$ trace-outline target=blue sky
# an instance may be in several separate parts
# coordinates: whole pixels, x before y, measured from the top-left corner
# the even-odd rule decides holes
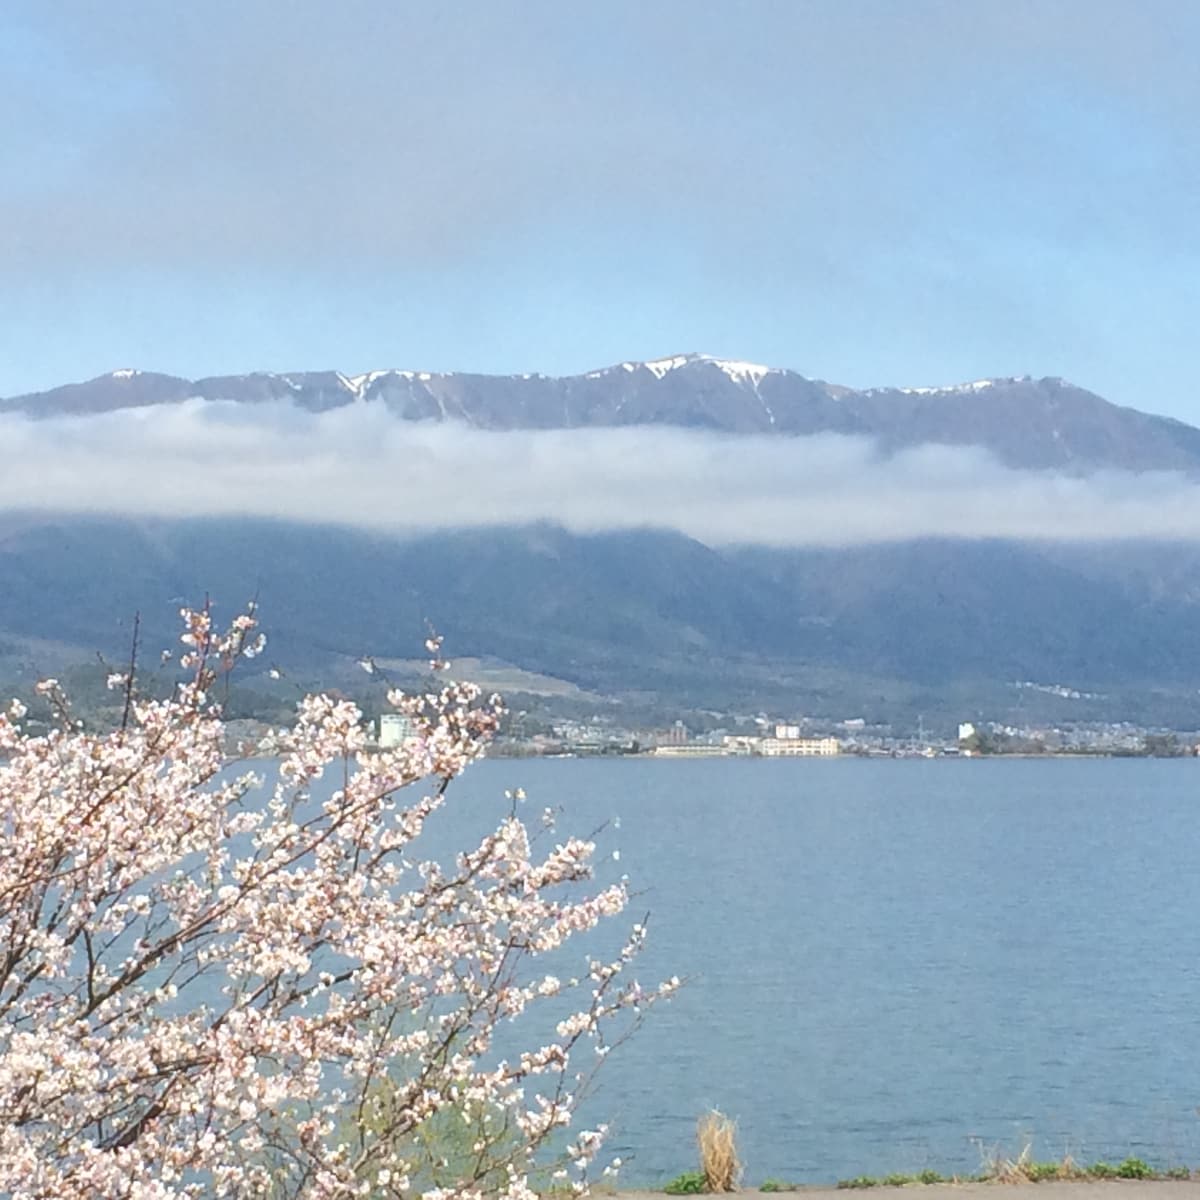
[[[191,376],[259,369],[377,368],[563,373],[694,349],[758,361],[853,385],[936,384],[1000,374],[1063,375],[1116,401],[1200,423],[1192,344],[1200,319],[1199,5],[1187,0],[824,0],[556,3],[221,2],[192,5],[17,1],[4,7],[0,48],[0,396],[36,389],[130,365]]]

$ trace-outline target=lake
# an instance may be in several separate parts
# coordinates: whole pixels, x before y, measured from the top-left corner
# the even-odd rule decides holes
[[[505,810],[504,788],[524,786],[531,825],[545,805],[562,806],[558,832],[584,834],[618,817],[599,837],[609,873],[626,872],[641,890],[629,919],[651,912],[650,943],[637,971],[646,983],[676,973],[690,980],[678,998],[653,1012],[635,1038],[610,1056],[588,1114],[613,1123],[612,1150],[627,1159],[624,1182],[653,1184],[694,1166],[694,1119],[712,1105],[737,1118],[748,1180],[831,1181],[862,1172],[979,1170],[981,1146],[1017,1153],[1030,1139],[1039,1158],[1118,1159],[1133,1153],[1162,1166],[1200,1161],[1200,764],[1194,760],[1007,760],[921,761],[709,759],[693,760],[485,760],[455,785],[436,841],[464,839]]]

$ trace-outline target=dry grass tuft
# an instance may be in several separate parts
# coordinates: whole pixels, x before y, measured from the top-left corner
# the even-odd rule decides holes
[[[1022,1184],[1030,1181],[1030,1173],[1029,1168],[1032,1161],[1032,1146],[1027,1143],[1015,1160],[1002,1154],[994,1160],[993,1177],[997,1182],[1005,1184]]]
[[[697,1125],[697,1141],[699,1149],[701,1169],[706,1179],[708,1192],[735,1192],[741,1177],[742,1166],[738,1158],[736,1142],[736,1123],[715,1109],[700,1118]]]
[[[1035,1183],[1051,1180],[1075,1180],[1088,1177],[1088,1171],[1077,1163],[1069,1152],[1064,1153],[1062,1160],[1039,1162],[1032,1157],[1032,1144],[1028,1142],[1015,1158],[1003,1152],[996,1145],[986,1150],[981,1143],[976,1141],[981,1157],[981,1171],[978,1179],[1005,1184],[1018,1184]]]
[[[1076,1162],[1070,1153],[1066,1152],[1059,1164],[1058,1173],[1058,1178],[1063,1179],[1076,1179],[1080,1177],[1084,1174],[1083,1170]]]

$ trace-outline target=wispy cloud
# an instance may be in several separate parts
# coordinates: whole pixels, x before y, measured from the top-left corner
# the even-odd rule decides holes
[[[743,437],[669,429],[485,432],[457,426],[400,422],[378,406],[352,406],[317,415],[275,405],[251,406],[193,401],[176,407],[122,411],[99,417],[31,421],[21,416],[0,417],[0,509],[174,517],[246,515],[404,532],[553,521],[577,532],[653,527],[675,529],[710,544],[844,545],[932,536],[1095,540],[1117,538],[1200,538],[1200,486],[1178,474],[1108,472],[1082,478],[1008,469],[982,451],[929,445],[884,457],[869,440],[825,435],[807,438]]]

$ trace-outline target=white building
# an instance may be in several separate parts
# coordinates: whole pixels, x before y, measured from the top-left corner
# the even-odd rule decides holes
[[[406,715],[395,713],[386,713],[379,717],[378,744],[381,749],[394,748],[420,736],[412,719]]]
[[[777,724],[775,727],[775,739],[782,740],[794,740],[800,738],[800,726],[792,724]]]
[[[838,754],[840,749],[837,739],[833,737],[813,738],[776,738],[762,738],[758,744],[757,751],[760,755],[771,757],[791,757],[834,756]]]
[[[650,752],[656,757],[673,758],[686,758],[722,756],[729,753],[723,745],[701,742],[689,742],[671,745],[659,745]]]

